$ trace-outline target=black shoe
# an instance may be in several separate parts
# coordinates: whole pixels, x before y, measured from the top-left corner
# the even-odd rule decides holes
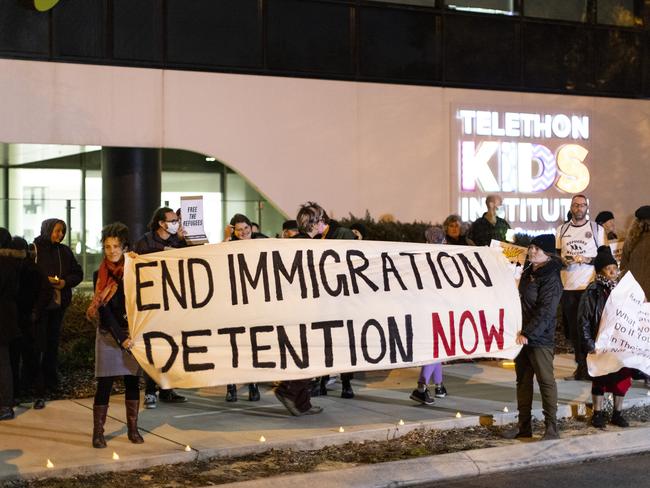
[[[513,428],[505,431],[501,434],[503,438],[508,439],[519,439],[526,438],[528,439],[533,437],[532,433],[532,429],[523,428],[517,427]]]
[[[603,429],[606,427],[607,420],[603,411],[601,410],[599,411],[594,411],[591,420],[591,425],[596,428]]]
[[[160,401],[167,403],[182,403],[187,402],[187,398],[183,396],[178,394],[172,389],[170,390],[160,390],[159,397]]]
[[[629,427],[629,422],[622,416],[622,412],[615,410],[614,411],[611,418],[610,423],[619,427],[625,428]]]
[[[348,399],[353,399],[355,395],[352,388],[350,384],[343,384],[341,392],[341,398]]]
[[[227,385],[226,401],[229,402],[236,402],[237,400],[237,389],[235,384],[231,384]]]
[[[447,391],[444,385],[442,383],[434,388],[434,396],[437,398],[443,398],[447,396]]]
[[[36,398],[33,404],[33,409],[35,409],[39,410],[45,408],[45,400],[41,398]]]
[[[248,397],[249,401],[259,401],[260,399],[260,393],[257,384],[252,383],[248,385],[249,389],[249,395]]]
[[[13,408],[9,407],[0,407],[0,421],[14,419],[15,416]]]
[[[434,404],[434,399],[430,395],[428,388],[421,392],[417,389],[413,390],[409,398],[424,405],[430,405]]]

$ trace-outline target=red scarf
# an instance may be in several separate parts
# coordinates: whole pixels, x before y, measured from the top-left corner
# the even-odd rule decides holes
[[[98,308],[108,303],[116,293],[124,272],[124,256],[116,264],[104,258],[99,268],[95,291],[93,299],[86,313],[87,318],[91,320],[96,319]]]

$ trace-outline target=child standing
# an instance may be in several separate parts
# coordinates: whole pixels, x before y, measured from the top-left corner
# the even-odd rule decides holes
[[[580,301],[578,312],[578,330],[582,332],[583,348],[589,354],[593,354],[595,350],[595,341],[598,333],[600,320],[607,300],[612,290],[616,286],[619,270],[609,246],[599,246],[594,263],[595,270],[597,274],[595,280],[586,289]],[[623,368],[616,372],[592,378],[593,414],[591,422],[594,427],[601,428],[606,427],[607,419],[603,411],[604,397],[604,392],[611,392],[614,396],[614,410],[610,422],[620,427],[628,427],[629,424],[622,414],[624,396],[630,388],[633,369]]]

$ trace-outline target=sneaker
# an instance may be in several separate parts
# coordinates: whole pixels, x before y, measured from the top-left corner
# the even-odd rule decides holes
[[[308,415],[312,415],[321,413],[323,410],[323,408],[319,406],[312,406],[310,409],[304,412],[300,412],[299,415],[301,416]]]
[[[614,411],[611,418],[610,423],[619,427],[625,428],[629,427],[629,422],[622,416],[622,412],[615,410]]]
[[[252,383],[248,385],[249,389],[249,398],[248,396],[249,401],[259,401],[260,399],[260,393],[257,384]]]
[[[167,403],[182,403],[187,402],[187,398],[183,396],[178,394],[172,389],[168,390],[160,390],[159,397],[160,401]]]
[[[157,406],[157,398],[155,394],[145,394],[144,399],[144,408],[147,409],[155,409]]]
[[[605,428],[607,421],[604,413],[601,409],[600,411],[594,411],[591,420],[591,425],[596,428],[603,429]]]
[[[45,408],[45,400],[41,398],[36,398],[33,404],[33,409],[35,409],[39,410]]]
[[[434,395],[437,398],[443,398],[447,396],[447,391],[444,385],[445,384],[440,383],[442,384],[435,386]]]
[[[235,384],[230,384],[228,385],[227,386],[227,391],[225,399],[228,402],[236,402],[237,400],[237,389]]]
[[[0,407],[0,421],[5,420],[9,420],[14,419],[15,416],[13,408],[9,407]]]
[[[430,405],[434,404],[434,400],[435,399],[431,398],[429,390],[425,388],[424,392],[420,392],[418,389],[414,389],[410,396],[410,399],[422,404],[426,405]]]

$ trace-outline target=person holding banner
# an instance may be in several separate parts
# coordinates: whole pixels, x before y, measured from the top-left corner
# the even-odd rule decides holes
[[[94,448],[105,448],[104,428],[114,379],[119,376],[123,376],[125,388],[125,401],[128,438],[132,443],[139,444],[144,442],[137,425],[139,406],[139,382],[140,366],[129,351],[133,345],[129,333],[126,315],[123,279],[124,271],[124,254],[128,247],[128,228],[120,222],[106,225],[102,230],[101,240],[104,252],[104,258],[98,270],[94,275],[95,289],[94,297],[86,312],[87,319],[97,324],[95,348],[95,375],[97,379],[97,388],[94,399],[93,410],[93,425],[92,444]]]
[[[138,254],[145,254],[163,251],[169,249],[186,247],[187,244],[185,240],[180,218],[175,211],[167,207],[160,207],[154,213],[149,224],[149,232],[145,233],[135,244],[134,248],[134,252]],[[145,373],[145,395],[144,406],[148,409],[152,409],[157,408],[156,383]],[[178,394],[172,389],[166,390],[160,389],[160,400],[169,403],[182,403],[187,401],[186,397]]]
[[[230,226],[232,230],[230,238],[231,241],[244,240],[262,238],[266,238],[266,236],[258,232],[253,232],[253,224],[244,214],[235,214],[230,221]],[[248,397],[249,401],[260,401],[260,394],[259,389],[256,383],[251,383],[248,385],[249,393]],[[237,384],[228,384],[226,396],[225,398],[227,402],[237,402]]]
[[[519,283],[522,312],[522,328],[515,342],[523,346],[515,361],[517,401],[519,414],[518,428],[505,434],[508,438],[532,438],[533,377],[536,377],[541,395],[545,425],[544,440],[559,438],[556,415],[557,411],[557,388],[554,376],[553,363],[555,340],[556,312],[562,293],[562,285],[560,277],[561,263],[555,253],[555,237],[550,234],[535,236],[528,249],[528,259]]]
[[[631,272],[636,280],[642,288],[646,297],[646,301],[650,300],[650,205],[646,205],[638,208],[635,212],[635,217],[630,227],[623,246],[621,261],[621,276],[625,275],[628,271]],[[650,388],[650,376],[645,375],[645,386]]]
[[[589,354],[595,354],[595,344],[599,329],[602,314],[609,295],[616,285],[619,272],[617,264],[608,246],[600,246],[594,264],[597,275],[595,281],[588,286],[580,301],[578,316],[578,322],[581,330],[584,350]],[[601,376],[593,377],[592,384],[593,412],[591,423],[595,428],[605,428],[607,421],[603,408],[605,392],[611,392],[614,396],[614,409],[610,422],[620,427],[628,427],[629,423],[622,415],[624,397],[631,386],[631,379],[634,373],[633,369],[625,367],[616,372]]]

